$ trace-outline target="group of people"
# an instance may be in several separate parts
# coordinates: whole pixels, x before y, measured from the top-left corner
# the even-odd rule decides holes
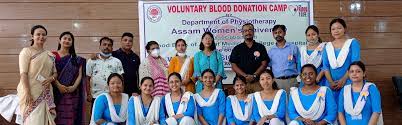
[[[360,45],[359,41],[346,35],[346,22],[338,17],[330,22],[329,28],[334,41],[324,43],[319,36],[319,30],[315,25],[308,26],[305,32],[307,45],[300,48],[293,44],[286,41],[285,37],[287,29],[285,25],[275,25],[271,31],[276,43],[268,52],[265,46],[254,41],[254,24],[247,23],[242,26],[243,42],[234,47],[229,60],[236,75],[233,81],[233,87],[235,95],[226,96],[222,89],[222,80],[227,78],[224,69],[222,55],[216,48],[214,36],[211,32],[206,32],[202,35],[198,53],[193,56],[186,54],[187,42],[183,39],[178,39],[175,44],[177,54],[168,63],[160,54],[159,44],[155,41],[149,41],[146,46],[147,56],[142,62],[132,50],[134,36],[130,33],[124,33],[121,38],[121,48],[113,52],[113,40],[107,37],[101,38],[99,42],[100,51],[87,60],[75,54],[73,33],[65,32],[60,35],[60,40],[57,51],[50,52],[43,48],[46,39],[47,29],[39,24],[31,29],[32,43],[30,47],[23,48],[19,56],[19,63],[21,79],[17,89],[20,100],[19,104],[23,123],[32,125],[73,124],[83,124],[85,120],[85,101],[93,103],[90,122],[91,125],[117,124],[140,125],[158,124],[169,125],[191,125],[196,124],[209,125],[237,125],[262,124],[282,125],[286,124],[295,125],[304,124],[309,125],[338,123],[344,125],[365,124],[376,125],[381,119],[381,97],[376,85],[365,80],[366,71],[365,66],[360,60]],[[302,81],[295,80],[298,76]]]

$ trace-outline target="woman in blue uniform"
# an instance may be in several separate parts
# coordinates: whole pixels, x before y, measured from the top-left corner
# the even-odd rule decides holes
[[[348,70],[349,76],[351,80],[351,83],[347,85],[341,90],[339,98],[338,106],[338,115],[339,121],[341,125],[374,125],[378,123],[382,123],[382,117],[380,117],[382,112],[381,105],[381,97],[378,89],[374,83],[371,83],[364,80],[366,73],[365,65],[361,61],[356,61],[351,64]]]
[[[195,104],[194,99],[191,92],[184,92],[181,88],[182,84],[182,80],[180,74],[175,72],[172,72],[168,77],[168,84],[171,92],[166,94],[161,100],[160,113],[159,123],[162,125],[193,125],[195,124],[194,120]]]
[[[234,86],[233,87],[236,93],[236,95],[231,95],[227,97],[226,102],[226,117],[228,125],[249,125],[250,119],[251,121],[252,107],[253,102],[252,104],[253,95],[251,94],[247,94],[246,91],[246,80],[244,77],[240,76],[236,76],[233,82]]]
[[[332,88],[336,102],[338,99],[339,91],[342,89],[348,79],[347,69],[352,62],[360,60],[360,44],[358,40],[354,38],[348,38],[346,34],[346,22],[342,19],[338,18],[331,21],[330,25],[330,29],[331,35],[335,40],[327,43],[323,53],[323,70],[325,71],[325,75],[327,80],[325,86]]]
[[[337,106],[331,91],[328,87],[324,86],[319,86],[316,80],[317,75],[317,71],[316,67],[312,64],[305,64],[301,69],[301,76],[304,86],[299,88],[293,87],[291,89],[288,108],[289,118],[292,120],[289,125],[301,125],[308,124],[306,125],[316,124],[321,125],[332,124],[335,122],[337,115]]]
[[[154,89],[154,80],[150,77],[145,77],[141,79],[140,86],[141,94],[138,96],[133,96],[129,99],[128,106],[128,115],[127,124],[130,125],[141,125],[158,124],[159,122],[159,114],[161,98],[157,96],[152,97],[152,92]]]
[[[300,47],[299,57],[298,64],[297,64],[299,72],[301,72],[301,67],[306,64],[312,64],[317,68],[317,72],[318,72],[316,80],[319,85],[324,85],[326,80],[324,76],[325,72],[321,70],[323,65],[322,63],[322,59],[323,49],[325,48],[326,42],[322,42],[322,41],[319,35],[319,31],[317,27],[315,25],[311,25],[309,26],[308,26],[305,32],[306,37],[307,41],[307,45]],[[299,87],[303,87],[303,81],[301,81]]]
[[[252,116],[253,118],[253,122],[255,122],[259,125],[271,124],[274,125],[284,125],[286,110],[286,93],[283,89],[279,89],[274,79],[275,78],[272,71],[267,69],[260,75],[259,80],[260,84],[263,89],[262,91],[256,92],[254,93],[253,110]]]
[[[116,125],[121,124],[126,122],[127,116],[127,106],[128,98],[129,96],[127,94],[123,93],[123,80],[122,76],[117,73],[113,73],[108,77],[107,82],[107,84],[109,88],[109,92],[107,93],[103,93],[97,97],[94,103],[90,124],[91,125]]]
[[[201,78],[203,86],[204,86],[201,92],[194,95],[194,97],[197,103],[197,110],[199,121],[202,125],[222,125],[225,123],[223,123],[225,115],[225,97],[224,93],[221,89],[217,89],[214,87],[215,81],[215,76],[214,72],[210,69],[205,69],[201,74]]]

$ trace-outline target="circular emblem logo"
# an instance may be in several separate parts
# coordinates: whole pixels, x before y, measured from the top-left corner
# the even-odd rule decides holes
[[[162,12],[160,7],[155,5],[151,6],[147,9],[147,18],[148,18],[150,22],[154,23],[159,22],[162,16]]]

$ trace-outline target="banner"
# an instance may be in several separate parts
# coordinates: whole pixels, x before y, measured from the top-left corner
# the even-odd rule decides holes
[[[140,41],[140,56],[143,61],[147,54],[145,47],[146,43],[150,41],[156,41],[159,43],[162,57],[169,61],[176,54],[175,45],[175,41],[180,38],[185,39],[188,45],[186,53],[192,56],[199,51],[199,46],[201,42],[201,37],[204,32],[209,31],[214,34],[215,42],[217,46],[217,50],[221,52],[223,56],[225,69],[230,69],[231,67],[229,60],[232,49],[244,40],[241,31],[243,23],[252,23],[255,28],[255,41],[265,45],[267,52],[271,46],[275,45],[275,41],[272,34],[272,29],[274,25],[281,24],[287,26],[287,32],[285,38],[288,42],[301,46],[306,44],[305,29],[311,24],[313,24],[313,4],[312,0],[293,0],[289,1],[279,0],[259,0],[239,1],[216,0],[212,1],[139,1],[138,7],[139,11]]]

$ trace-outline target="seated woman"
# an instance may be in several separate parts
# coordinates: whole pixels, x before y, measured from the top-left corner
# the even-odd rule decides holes
[[[378,89],[374,83],[366,82],[364,79],[366,72],[365,65],[360,61],[355,61],[349,66],[348,70],[349,76],[351,80],[351,84],[345,85],[339,94],[338,111],[338,118],[341,125],[355,125],[359,124],[366,125],[370,125],[381,124],[382,122],[381,111],[382,113],[381,104],[381,97]]]
[[[235,90],[236,95],[231,95],[227,97],[226,102],[226,115],[227,123],[230,125],[248,125],[250,121],[251,117],[252,109],[252,102],[253,96],[254,95],[250,94],[247,95],[246,90],[246,80],[244,77],[240,76],[236,76],[233,82],[234,82],[234,86],[233,87]]]
[[[253,120],[252,122],[257,122],[257,125],[263,125],[267,124],[278,125],[284,125],[286,110],[286,93],[283,89],[279,89],[276,82],[274,80],[274,76],[272,71],[267,69],[260,75],[259,80],[259,81],[263,90],[259,92],[254,92],[253,110],[252,114]]]
[[[128,114],[127,125],[143,125],[158,124],[159,117],[159,113],[161,98],[158,96],[151,96],[152,93],[154,89],[154,80],[150,77],[145,77],[141,79],[140,86],[141,93],[140,96],[133,96],[129,99],[128,106]]]
[[[293,120],[288,125],[302,125],[306,124],[309,125],[316,124],[320,125],[333,124],[336,119],[336,102],[333,96],[330,88],[323,86],[319,86],[316,80],[317,75],[317,71],[316,67],[312,64],[305,64],[301,69],[301,76],[304,86],[299,88],[293,87],[291,88],[289,100],[288,109],[289,118]]]
[[[199,122],[203,125],[223,125],[223,123],[225,112],[225,97],[224,92],[220,89],[215,89],[214,85],[215,81],[215,76],[214,72],[210,69],[205,69],[201,74],[201,79],[203,86],[203,88],[201,92],[194,95],[194,97],[197,102],[197,110]]]
[[[108,93],[104,93],[98,96],[95,100],[92,113],[93,113],[91,117],[90,125],[111,125],[122,124],[126,121],[127,117],[127,106],[128,98],[129,96],[127,94],[123,93],[123,80],[122,76],[117,73],[113,73],[108,77],[107,82],[108,87],[109,85],[109,91]]]
[[[184,92],[181,88],[182,84],[182,80],[180,74],[175,72],[174,72],[168,76],[168,83],[171,93],[167,93],[162,99],[160,107],[159,118],[159,120],[161,125],[194,125],[195,123],[194,119],[195,105],[194,99],[191,92]]]

